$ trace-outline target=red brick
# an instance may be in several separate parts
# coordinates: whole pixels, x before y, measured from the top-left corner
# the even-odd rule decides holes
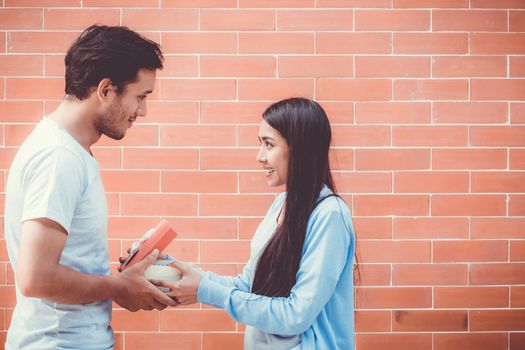
[[[252,239],[255,232],[262,220],[262,217],[257,218],[250,218],[246,217],[248,218],[239,218],[238,220],[239,232],[239,239]]]
[[[82,30],[93,24],[93,19],[96,18],[97,24],[112,25],[120,25],[120,13],[118,9],[44,9],[44,29],[49,30]],[[134,27],[134,29],[142,29],[140,28]]]
[[[508,215],[511,216],[525,216],[525,196],[523,195],[510,195],[509,198],[510,198],[508,206]]]
[[[353,31],[353,10],[315,10],[277,10],[277,30],[284,31],[325,31]]]
[[[226,193],[237,192],[237,174],[233,172],[217,172],[201,171],[197,172],[193,171],[167,171],[162,173],[162,182],[161,184],[163,192],[194,193]]]
[[[178,149],[132,148],[126,147],[123,152],[123,168],[128,169],[197,169],[199,156],[197,149]]]
[[[152,194],[121,194],[122,215],[136,215],[171,216],[179,216],[197,215],[197,197],[193,195]]]
[[[0,9],[0,30],[35,30],[42,29],[42,9]]]
[[[401,54],[432,54],[436,55],[441,54],[464,54],[468,53],[468,37],[467,33],[394,33],[393,44],[394,53]]]
[[[469,283],[471,285],[517,285],[525,284],[525,263],[496,263],[492,264],[488,263],[482,264],[471,264],[470,268]]]
[[[355,108],[355,115],[356,123],[361,124],[425,124],[430,123],[430,116],[431,112],[430,103],[420,102],[413,102],[409,103],[403,102],[357,102]]]
[[[468,97],[468,81],[464,79],[430,80],[424,79],[410,79],[406,80],[395,80],[393,90],[394,100],[466,100]]]
[[[469,317],[470,331],[522,331],[525,327],[525,310],[474,310],[470,312]]]
[[[386,101],[391,99],[392,93],[391,81],[384,79],[333,79],[327,78],[325,79],[318,79],[316,86],[316,98],[323,101],[344,101],[348,100],[355,101]]]
[[[283,32],[262,33],[252,32],[241,32],[239,35],[239,45],[238,52],[242,54],[310,54],[314,53],[314,40],[313,33],[301,32],[303,33]]]
[[[503,56],[437,56],[432,58],[432,77],[506,77],[507,73],[507,59]]]
[[[133,332],[125,332],[125,338],[126,350],[149,350],[164,349],[173,347],[173,344],[177,344],[176,346],[181,349],[201,350],[201,335],[198,333],[165,333],[157,332],[152,336],[151,332],[147,333]]]
[[[268,102],[202,102],[200,105],[200,123],[212,123],[231,124],[260,123],[262,119],[262,114],[268,106]]]
[[[392,238],[392,218],[362,217],[353,217],[352,219],[354,227],[359,239],[379,239]]]
[[[361,310],[363,311],[356,311],[355,316],[355,329],[357,333],[364,332],[389,332],[391,328],[391,311]]]
[[[117,217],[110,217],[108,223],[108,234],[110,239],[134,239],[140,236],[148,230],[153,227],[158,223],[158,219],[151,217],[133,217],[119,216]]]
[[[430,151],[427,149],[356,149],[355,164],[356,170],[427,170],[430,166]]]
[[[470,46],[471,50],[469,54],[518,54],[516,55],[525,54],[525,34],[521,33],[472,33],[470,36]]]
[[[332,145],[337,147],[346,146],[354,146],[369,147],[390,146],[390,129],[388,126],[354,125],[336,125],[332,127]]]
[[[469,8],[469,0],[393,0],[393,7],[396,8]]]
[[[514,262],[517,261],[525,261],[525,241],[510,241],[510,261]]]
[[[405,263],[409,262],[416,263],[430,262],[430,241],[401,241],[379,240],[362,240],[358,242],[358,248],[360,252],[361,261],[367,263],[392,263],[396,262],[401,263]]]
[[[275,30],[275,16],[274,11],[266,10],[200,10],[200,31],[252,31]]]
[[[106,170],[101,173],[104,184],[105,191],[112,192],[159,192],[160,188],[160,171],[146,171],[114,170],[108,171]]]
[[[224,334],[216,333],[204,333],[202,340],[203,342],[202,346],[202,350],[208,350],[217,349],[215,350],[224,349],[232,349],[230,350],[239,349],[243,349],[244,343],[244,333],[222,333]]]
[[[438,263],[453,262],[504,262],[508,260],[508,241],[498,240],[459,240],[449,241],[433,241],[433,261]]]
[[[234,262],[241,263],[248,261],[250,254],[250,241],[202,241],[200,244],[200,261],[206,263],[222,263],[226,262],[230,263]]]
[[[7,78],[5,83],[6,89],[6,99],[31,99],[35,100],[50,99],[60,100],[64,94],[64,88],[65,84],[63,78]]]
[[[8,7],[80,7],[81,3],[79,0],[5,0],[5,6]]]
[[[160,128],[160,147],[208,147],[235,146],[235,127],[227,125],[165,125]]]
[[[504,193],[525,192],[525,172],[473,172],[471,176],[471,192],[487,192],[491,193],[498,192]]]
[[[506,195],[444,195],[438,194],[432,196],[432,216],[500,216],[505,215],[506,209]]]
[[[276,60],[274,57],[260,56],[200,56],[200,75],[203,77],[276,77]]]
[[[0,285],[0,308],[13,308],[16,304],[16,299],[15,286],[11,285],[12,286],[6,286]]]
[[[508,121],[508,108],[507,103],[477,102],[434,102],[432,111],[433,117],[432,119],[434,123],[453,124],[485,124],[504,123]]]
[[[79,33],[75,32],[49,32],[12,32],[9,34],[8,53],[65,53],[73,41],[75,40]]]
[[[510,306],[514,308],[525,307],[525,286],[513,286],[511,287],[510,296]]]
[[[392,143],[394,146],[407,147],[426,146],[431,147],[448,146],[452,147],[463,146],[468,146],[468,129],[464,126],[392,126]]]
[[[353,58],[350,56],[279,56],[278,61],[279,77],[353,77]]]
[[[27,137],[35,127],[35,124],[6,124],[3,126],[5,137],[4,144],[7,146],[19,146]]]
[[[314,0],[239,0],[238,4],[240,8],[309,8],[314,6]]]
[[[316,35],[316,53],[321,54],[390,54],[392,51],[392,41],[390,33],[337,33],[339,32],[325,33],[321,32]]]
[[[473,31],[490,32],[507,31],[507,11],[499,10],[456,10],[432,10],[432,31],[464,31],[475,32]]]
[[[434,350],[461,350],[465,349],[488,350],[507,350],[507,333],[458,333],[454,334],[440,333],[436,333],[434,336]]]
[[[460,193],[469,191],[469,174],[466,172],[441,172],[437,171],[423,172],[411,172],[398,172],[394,173],[394,192],[399,193]]]
[[[509,291],[508,287],[472,287],[436,287],[434,290],[434,308],[503,308],[509,306]]]
[[[122,9],[122,25],[128,26],[136,30],[170,31],[175,30],[186,31],[198,29],[198,10],[183,10],[161,9]],[[143,20],[146,18],[149,18],[153,20]]]
[[[387,173],[381,172],[334,172],[333,175],[338,191],[345,193],[376,193],[391,192],[392,188],[392,184],[391,175]]]
[[[525,77],[525,57],[521,56],[510,56],[509,59],[509,76],[512,77]]]
[[[425,57],[395,56],[359,56],[355,58],[356,73],[355,73],[356,77],[430,77],[430,62],[429,58]]]
[[[521,11],[522,10],[514,11],[510,10],[512,11],[509,11],[509,31],[512,32],[521,32],[525,31],[525,12]]]
[[[525,150],[523,149],[509,149],[509,169],[514,170],[525,170]]]
[[[237,0],[186,0],[181,2],[180,0],[164,0],[160,3],[162,8],[237,8]]]
[[[440,265],[434,264],[394,264],[392,272],[392,285],[399,286],[421,286],[426,285],[430,286],[447,285],[466,285],[468,282],[468,266],[465,264],[444,264]]]
[[[265,215],[269,207],[275,198],[270,195],[200,195],[199,206],[199,214],[203,216],[242,216]]]
[[[255,100],[270,101],[283,99],[292,96],[298,96],[312,98],[314,93],[314,84],[313,79],[245,79],[239,80],[238,87],[238,96],[240,100]]]
[[[417,218],[394,218],[394,227],[393,225],[394,238],[399,239],[403,239],[436,238],[440,239],[445,238],[467,238],[469,231],[469,222],[467,218],[423,217]]]
[[[500,0],[496,2],[495,2],[491,0],[471,0],[471,8],[502,8],[506,9],[513,8],[521,9],[523,6],[523,4],[521,0]]]
[[[148,114],[144,122],[149,123],[163,123],[176,124],[197,123],[198,119],[198,102],[177,102],[153,101],[148,103]]]
[[[461,310],[446,311],[436,310],[414,310],[393,311],[393,319],[392,330],[397,331],[406,332],[415,331],[419,332],[424,331],[468,331],[468,312]]]
[[[364,264],[359,261],[358,270],[354,272],[354,282],[355,286],[359,288],[366,286],[389,286],[391,282],[391,268],[390,264]],[[358,309],[361,307],[359,298],[356,300]],[[360,260],[360,252],[357,252],[358,258]]]
[[[158,331],[159,315],[159,311],[146,311],[142,310],[135,313],[131,313],[126,310],[113,310],[112,315],[112,320],[111,324],[115,331]]]
[[[493,146],[500,147],[505,146],[514,147],[521,147],[525,146],[525,126],[472,126],[469,131],[470,137],[470,146]]]
[[[471,100],[486,100],[491,101],[497,100],[501,101],[514,100],[525,100],[525,79],[473,79],[471,82]]]
[[[329,157],[331,170],[355,170],[353,165],[354,161],[354,150],[350,148],[331,148],[330,150]]]
[[[358,349],[363,350],[404,350],[408,349],[427,350],[432,350],[432,334],[397,334],[393,333],[387,334],[375,334],[371,333],[369,334],[365,333],[363,334],[357,334],[356,339],[356,345]]]
[[[429,197],[426,195],[359,195],[355,197],[354,208],[354,212],[356,215],[375,216],[386,216],[390,215],[409,216],[421,216],[428,215],[429,209]]]
[[[0,101],[0,109],[2,112],[0,115],[0,122],[5,123],[15,122],[34,123],[39,121],[42,119],[43,111],[43,105],[41,101]]]
[[[426,308],[431,306],[432,301],[431,288],[425,287],[363,287],[357,289],[357,294],[356,299],[358,300],[360,309],[385,309]]]
[[[223,310],[169,310],[160,313],[160,330],[165,332],[168,331],[174,331],[185,332],[189,331],[193,332],[198,331],[235,331],[235,323]]]
[[[509,334],[510,338],[510,350],[519,350],[524,348],[525,346],[525,333],[511,333]]]
[[[200,170],[260,170],[260,164],[256,160],[257,149],[252,149],[228,148],[224,149],[218,148],[212,149],[200,149]]]
[[[476,239],[498,238],[502,239],[506,238],[511,239],[516,239],[525,238],[525,219],[521,218],[510,218],[471,218],[470,231],[471,238]]]
[[[44,61],[43,56],[39,55],[2,55],[0,58],[0,74],[4,76],[39,76],[43,75],[43,67]]]
[[[237,85],[235,80],[231,79],[172,79],[168,80],[161,80],[161,98],[169,100],[232,100],[236,98],[236,91]]]
[[[157,7],[158,5],[157,1],[153,0],[146,0],[134,1],[132,4],[125,0],[113,0],[109,1],[103,0],[83,0],[83,7],[102,7],[106,6],[113,7]]]
[[[362,31],[428,31],[430,28],[430,11],[412,10],[357,10],[355,13],[355,31]]]
[[[462,170],[501,169],[506,168],[507,160],[507,153],[505,149],[496,148],[492,149],[488,148],[458,148],[454,149],[444,148],[436,148],[432,150],[432,169],[439,170]]]
[[[366,8],[391,8],[391,0],[317,0],[315,5],[319,8],[323,7],[336,8],[347,8],[351,7]]]
[[[195,32],[162,32],[161,37],[162,45],[164,53],[169,54],[173,53],[180,54],[235,54],[237,51],[237,37],[236,33]]]

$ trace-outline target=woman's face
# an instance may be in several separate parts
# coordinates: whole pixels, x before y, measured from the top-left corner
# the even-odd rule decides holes
[[[266,172],[266,176],[267,182],[270,187],[275,187],[283,185],[286,185],[288,170],[289,151],[287,142],[281,134],[277,130],[273,128],[264,120],[260,123],[259,134],[259,140],[261,144],[257,157],[257,161],[261,163]]]

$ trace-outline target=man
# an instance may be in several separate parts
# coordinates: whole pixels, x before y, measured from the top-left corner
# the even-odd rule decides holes
[[[9,257],[15,273],[17,302],[6,341],[6,349],[109,349],[113,347],[114,340],[111,328],[111,300],[132,311],[159,309],[175,305],[174,301],[161,292],[143,277],[144,270],[156,260],[158,252],[153,253],[145,260],[119,274],[110,276],[107,240],[107,204],[97,162],[91,154],[91,147],[103,134],[114,139],[122,139],[137,117],[146,115],[146,98],[154,89],[157,69],[162,69],[163,56],[157,44],[124,27],[91,26],[84,31],[68,51],[65,59],[66,69],[66,96],[56,110],[41,121],[20,148],[12,164],[6,187],[5,232]]]

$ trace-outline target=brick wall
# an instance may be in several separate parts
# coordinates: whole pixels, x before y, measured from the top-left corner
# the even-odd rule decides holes
[[[169,218],[181,234],[168,251],[181,259],[199,263],[206,268],[226,274],[238,273],[248,258],[249,239],[274,195],[267,187],[255,159],[258,144],[256,134],[261,112],[273,101],[294,95],[316,98],[327,109],[334,129],[333,169],[341,193],[352,206],[361,260],[362,284],[358,291],[357,344],[359,350],[405,349],[438,350],[515,350],[525,348],[525,83],[525,1],[521,0],[140,0],[0,0],[0,22],[0,208],[3,213],[5,184],[10,161],[22,140],[44,114],[54,110],[63,93],[63,53],[82,29],[95,22],[126,25],[161,43],[166,55],[165,71],[161,72],[146,117],[135,124],[121,143],[103,138],[93,152],[100,161],[110,209],[109,244],[113,269],[130,242],[163,217]],[[158,312],[131,313],[115,307],[113,324],[120,349],[242,349],[243,326],[232,321],[224,312],[201,305]],[[4,240],[0,239],[0,343],[4,341],[15,302],[13,280]]]

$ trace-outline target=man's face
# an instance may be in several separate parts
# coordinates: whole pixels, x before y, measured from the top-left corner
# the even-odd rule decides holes
[[[97,131],[113,139],[119,140],[124,137],[128,128],[130,128],[138,116],[145,116],[147,112],[146,100],[148,95],[153,91],[156,77],[156,71],[142,69],[138,71],[136,81],[126,85],[123,92],[120,95],[113,91],[114,97],[110,105],[101,113],[95,119],[94,123]]]

